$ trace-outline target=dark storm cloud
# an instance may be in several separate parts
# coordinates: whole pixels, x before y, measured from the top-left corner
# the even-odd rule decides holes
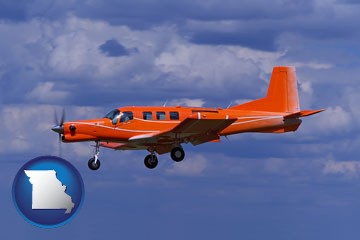
[[[108,0],[104,1],[91,1],[77,0],[70,3],[56,0],[50,2],[43,0],[34,0],[29,4],[18,5],[12,4],[7,4],[9,10],[4,16],[18,20],[25,20],[35,17],[47,18],[52,20],[66,17],[70,13],[76,16],[89,19],[105,21],[114,25],[126,25],[133,29],[147,29],[160,25],[175,25],[181,34],[187,37],[196,44],[204,44],[217,45],[221,44],[246,46],[255,49],[274,51],[277,47],[277,39],[284,33],[294,33],[311,38],[321,38],[326,39],[347,37],[357,31],[356,19],[357,15],[350,11],[344,11],[342,2],[347,3],[353,3],[353,0],[348,0],[333,2],[321,1],[317,2],[313,0],[299,2],[284,0],[278,0],[270,2],[261,0],[257,1],[248,0],[239,2],[235,0],[217,1],[203,1],[199,0],[171,1],[162,0],[152,1],[141,0],[136,2],[127,0],[123,1]],[[196,28],[189,26],[188,21],[195,21],[212,24],[211,28],[200,25]],[[224,21],[231,21],[233,26],[229,29],[222,26]]]
[[[126,56],[130,54],[129,52],[124,46],[117,42],[117,40],[113,39],[109,40],[108,40],[103,44],[99,46],[100,51],[106,55],[106,56],[113,57]]]
[[[161,24],[176,24],[184,35],[190,35],[194,43],[201,44],[208,44],[217,45],[221,44],[234,45],[242,45],[256,49],[269,50],[275,50],[275,39],[283,29],[277,28],[274,32],[272,27],[263,30],[259,29],[247,31],[236,29],[225,33],[214,29],[209,31],[189,29],[185,26],[187,20],[215,21],[232,20],[245,20],[250,21],[258,19],[276,19],[284,21],[296,17],[300,15],[304,16],[312,14],[314,11],[313,1],[298,2],[283,0],[272,1],[270,5],[267,1],[238,1],[234,0],[218,1],[192,1],[188,0],[182,1],[173,1],[161,0],[149,2],[145,0],[139,1],[99,1],[90,5],[86,4],[75,9],[75,13],[79,16],[104,20],[114,24],[125,24],[133,28],[138,28],[142,29]]]
[[[284,16],[293,15],[302,10],[308,9],[309,4],[299,4],[290,2],[284,5],[284,1],[275,1],[268,8],[264,9],[261,2],[246,1],[242,1],[240,5],[238,1],[231,0],[216,2],[218,1],[209,1],[205,3],[202,1],[192,1],[188,0],[182,1],[169,1],[163,0],[151,1],[141,0],[136,2],[127,0],[123,1],[105,0],[107,1],[94,1],[90,2],[83,0],[72,1],[71,3],[56,0],[50,1],[38,0],[14,2],[3,0],[0,3],[1,8],[0,13],[0,17],[15,20],[26,20],[30,18],[40,16],[52,19],[70,12],[82,17],[99,19],[107,21],[114,24],[126,24],[141,27],[168,22],[180,21],[188,18],[192,19],[211,20],[236,19],[264,17],[274,17],[283,18]]]
[[[99,46],[100,51],[106,55],[106,56],[113,57],[127,56],[131,54],[132,53],[138,52],[138,49],[136,48],[128,49],[126,48],[122,45],[115,39],[112,39],[108,40],[103,44]]]
[[[145,0],[133,1],[128,0],[120,1],[113,0],[95,1],[78,0],[67,2],[56,0],[51,1],[43,0],[38,0],[15,2],[0,0],[0,18],[16,21],[26,21],[37,17],[53,20],[65,18],[69,13],[82,18],[105,21],[114,25],[126,25],[133,29],[146,29],[161,25],[175,25],[183,35],[188,36],[195,44],[226,45],[239,45],[264,50],[272,51],[277,48],[276,41],[281,34],[290,32],[313,38],[339,38],[349,36],[357,27],[354,20],[354,16],[348,15],[344,12],[340,16],[336,14],[336,8],[343,3],[353,4],[357,2],[352,0],[340,0],[334,3],[324,1],[319,3],[313,0],[303,1],[278,0],[269,2],[264,0],[253,1],[247,0],[240,2],[236,0],[214,1],[195,0],[175,1],[162,0],[150,1]],[[190,21],[213,22],[214,27],[203,28],[200,24],[199,28],[192,28],[186,24]],[[221,21],[234,21],[232,29],[221,29]],[[120,55],[127,51],[116,49],[121,52]],[[111,56],[110,52],[106,53]]]
[[[214,1],[189,0],[181,1],[169,1],[165,0],[151,1],[142,0],[138,1],[117,1],[109,0],[107,1],[91,2],[91,5],[86,3],[76,8],[76,12],[85,17],[104,19],[112,23],[118,24],[122,20],[145,26],[149,24],[181,21],[185,19],[212,20],[246,19],[267,18],[283,19],[292,16],[309,13],[313,12],[313,1],[298,2],[283,0],[272,1],[269,5],[267,1],[254,1],[248,0],[240,2],[236,0]],[[135,19],[142,19],[142,24]],[[263,5],[267,5],[266,9]]]

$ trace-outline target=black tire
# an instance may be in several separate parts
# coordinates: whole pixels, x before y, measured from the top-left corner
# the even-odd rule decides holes
[[[100,162],[99,158],[95,164],[95,157],[94,157],[90,159],[89,159],[88,163],[88,167],[92,170],[98,170],[100,167]]]
[[[150,154],[146,156],[144,160],[144,163],[146,167],[150,169],[154,169],[158,164],[158,160],[156,156],[157,155],[155,155]]]
[[[171,150],[171,157],[173,161],[178,162],[182,161],[184,159],[185,155],[185,154],[184,150],[180,147],[176,147]]]

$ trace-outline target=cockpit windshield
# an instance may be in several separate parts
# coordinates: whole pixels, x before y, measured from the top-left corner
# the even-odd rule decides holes
[[[107,118],[111,120],[113,124],[116,124],[120,115],[120,111],[117,109],[115,109],[111,111],[104,116],[104,118]]]

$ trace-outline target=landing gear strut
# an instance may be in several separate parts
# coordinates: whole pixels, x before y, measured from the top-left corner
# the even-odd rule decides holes
[[[152,151],[152,153],[146,156],[144,160],[144,163],[146,167],[150,169],[154,169],[158,164],[158,159],[156,155]]]
[[[100,149],[99,141],[96,141],[95,149],[95,153],[94,157],[90,158],[88,162],[88,167],[92,170],[98,170],[100,167],[100,163],[99,156],[100,152],[99,147]]]

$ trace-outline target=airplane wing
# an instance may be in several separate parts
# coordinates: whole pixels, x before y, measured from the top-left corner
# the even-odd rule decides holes
[[[216,142],[220,140],[220,132],[237,120],[237,118],[229,115],[210,112],[195,112],[172,129],[167,131],[138,135],[131,138],[125,143],[102,142],[101,146],[118,150],[135,149],[146,149],[148,145],[167,146],[171,146],[175,141],[184,142],[190,142],[194,145],[196,145],[211,141]],[[170,152],[171,148],[164,148],[161,152],[162,153]]]
[[[215,141],[219,140],[219,135],[221,131],[230,125],[237,120],[237,118],[224,114],[215,113],[209,112],[198,112],[191,115],[174,128],[170,132],[175,135],[182,139],[186,139],[194,145],[196,145],[210,141]]]

